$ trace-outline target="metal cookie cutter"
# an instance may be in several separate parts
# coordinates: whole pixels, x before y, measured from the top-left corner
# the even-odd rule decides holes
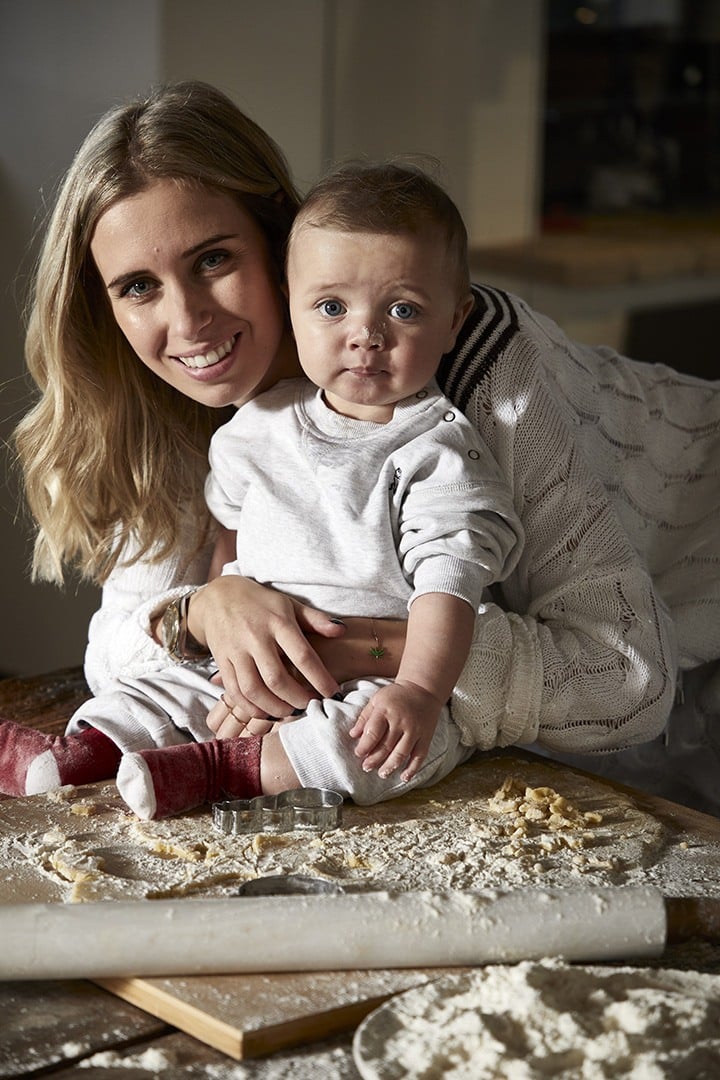
[[[231,834],[244,834],[260,832],[280,833],[296,830],[328,830],[338,828],[341,822],[343,797],[339,792],[318,788],[299,788],[282,792],[276,795],[226,801],[213,804],[213,826],[216,831]]]
[[[288,874],[273,874],[247,880],[239,886],[236,895],[242,897],[297,895],[319,895],[323,894],[338,895],[362,893],[395,892],[400,891],[396,883],[372,880],[352,880],[342,881],[306,875]]]
[[[329,894],[336,895],[343,894],[349,891],[345,885],[335,881],[303,875],[288,875],[280,874],[251,879],[239,885],[236,896],[261,896]]]

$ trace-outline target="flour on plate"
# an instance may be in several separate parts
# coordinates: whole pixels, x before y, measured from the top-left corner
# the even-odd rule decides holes
[[[446,976],[393,998],[365,1019],[355,1034],[353,1052],[360,1075],[367,1080],[417,1080],[440,1077],[444,1080],[595,1080],[653,1080],[720,1076],[720,977],[689,972],[609,967],[577,967],[553,960],[487,967],[469,973]]]

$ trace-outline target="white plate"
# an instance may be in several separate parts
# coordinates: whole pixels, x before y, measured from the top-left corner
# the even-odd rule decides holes
[[[720,1078],[720,976],[673,970],[568,965],[558,959],[487,967],[468,973],[446,976],[394,997],[370,1014],[357,1029],[353,1044],[354,1060],[363,1080],[550,1080],[596,1080],[624,1078],[640,1080]]]

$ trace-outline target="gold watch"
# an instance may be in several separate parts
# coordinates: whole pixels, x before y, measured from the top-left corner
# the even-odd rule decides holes
[[[187,611],[190,599],[198,589],[192,589],[169,603],[164,612],[160,624],[159,633],[161,644],[174,663],[187,665],[207,660],[211,655],[209,650],[198,642],[189,631],[187,623]]]

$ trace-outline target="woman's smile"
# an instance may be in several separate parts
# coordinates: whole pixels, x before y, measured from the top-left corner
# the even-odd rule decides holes
[[[240,337],[239,333],[216,347],[209,348],[203,352],[191,355],[177,357],[185,366],[191,369],[204,369],[215,366],[231,352],[236,340]]]

